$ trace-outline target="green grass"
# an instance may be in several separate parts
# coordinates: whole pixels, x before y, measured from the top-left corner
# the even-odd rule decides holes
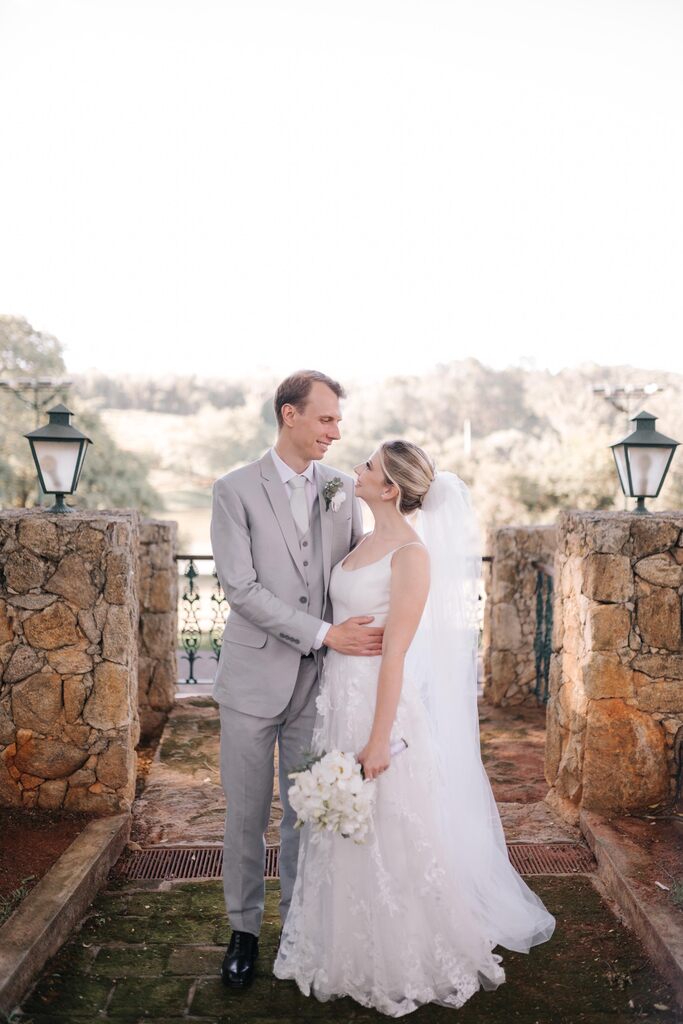
[[[0,924],[4,923],[11,915],[16,908],[29,893],[31,887],[25,884],[34,880],[36,876],[32,875],[23,879],[20,886],[15,889],[6,896],[0,898]]]

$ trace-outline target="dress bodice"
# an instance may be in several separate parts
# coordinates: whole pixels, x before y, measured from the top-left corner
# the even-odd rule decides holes
[[[334,613],[333,623],[338,624],[353,616],[370,615],[374,616],[373,626],[381,626],[386,623],[389,607],[391,580],[391,556],[404,545],[400,545],[378,560],[355,569],[343,568],[343,560],[334,565],[331,576],[329,591]]]

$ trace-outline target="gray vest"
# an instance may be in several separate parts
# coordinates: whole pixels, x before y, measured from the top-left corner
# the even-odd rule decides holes
[[[306,534],[299,536],[303,565],[305,571],[308,596],[308,605],[304,610],[314,616],[322,618],[325,601],[321,527],[320,518],[320,500],[318,496],[313,504],[309,520],[309,528]]]

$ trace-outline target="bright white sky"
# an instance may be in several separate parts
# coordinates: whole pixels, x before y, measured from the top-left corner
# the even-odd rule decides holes
[[[238,375],[267,367],[282,373],[307,364],[341,376],[427,370],[437,362],[473,356],[498,367],[530,359],[553,370],[588,359],[683,371],[683,4],[676,0],[224,0],[0,0],[0,311],[22,315],[66,344],[69,369]]]

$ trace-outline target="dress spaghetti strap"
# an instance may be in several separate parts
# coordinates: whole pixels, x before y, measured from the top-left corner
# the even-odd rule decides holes
[[[393,561],[393,555],[398,551],[410,546],[418,545],[426,549],[425,545],[420,541],[411,541],[413,542],[408,542],[394,549],[387,554],[391,554],[390,565]]]

